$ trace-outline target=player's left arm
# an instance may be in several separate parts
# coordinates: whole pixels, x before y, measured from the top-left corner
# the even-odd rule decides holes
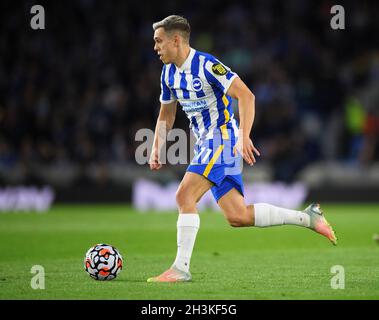
[[[226,94],[233,98],[238,100],[238,105],[240,120],[240,124],[239,135],[238,140],[236,144],[236,149],[240,152],[244,159],[249,165],[253,165],[256,161],[254,153],[260,157],[260,152],[256,149],[250,137],[250,133],[252,128],[255,116],[255,96],[242,80],[238,77],[236,77],[228,89]]]

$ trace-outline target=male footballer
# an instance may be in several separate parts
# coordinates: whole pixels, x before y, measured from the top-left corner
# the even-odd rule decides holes
[[[150,169],[159,170],[162,166],[159,159],[160,147],[165,139],[161,134],[172,129],[175,119],[178,101],[190,121],[190,126],[196,138],[195,156],[188,167],[176,193],[176,200],[179,213],[177,224],[177,256],[171,267],[160,275],[148,279],[147,282],[179,282],[191,280],[190,261],[196,237],[200,224],[197,204],[205,193],[210,190],[230,225],[234,227],[265,227],[291,224],[308,228],[326,237],[336,246],[337,239],[332,228],[326,220],[318,204],[312,204],[302,211],[291,210],[274,206],[266,203],[245,204],[241,166],[241,156],[249,166],[253,165],[260,154],[250,138],[255,115],[255,97],[239,76],[213,56],[193,49],[190,45],[190,26],[187,20],[181,16],[171,15],[153,25],[154,35],[154,48],[163,64],[161,79],[160,111],[155,130],[154,142],[150,159]],[[238,100],[239,124],[234,116],[232,106],[232,98]]]

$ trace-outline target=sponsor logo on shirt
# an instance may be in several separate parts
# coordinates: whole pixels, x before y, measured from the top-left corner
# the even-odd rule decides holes
[[[188,101],[181,102],[182,107],[184,112],[200,112],[208,108],[208,104],[207,104],[206,100],[197,100],[199,101],[195,101],[187,102]]]

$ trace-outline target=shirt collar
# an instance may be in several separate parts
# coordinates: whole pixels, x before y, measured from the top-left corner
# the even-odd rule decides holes
[[[195,55],[195,50],[192,48],[190,48],[190,52],[188,56],[184,62],[181,66],[176,68],[181,72],[186,71],[184,70],[190,69],[193,56]]]

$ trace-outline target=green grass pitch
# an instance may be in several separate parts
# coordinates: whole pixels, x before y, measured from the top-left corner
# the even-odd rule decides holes
[[[373,234],[379,233],[379,205],[322,205],[330,223],[336,228],[339,244],[336,248],[325,238],[307,229],[294,226],[284,226],[261,229],[257,228],[231,228],[221,214],[207,211],[201,213],[201,224],[191,262],[192,282],[171,284],[163,283],[147,283],[146,278],[159,274],[170,266],[176,254],[176,224],[177,216],[176,212],[156,213],[138,213],[130,207],[119,205],[57,205],[46,214],[0,213],[0,241],[2,249],[0,256],[0,299],[226,299],[379,299],[379,246],[373,239]],[[124,259],[124,268],[117,279],[105,282],[97,281],[90,278],[83,269],[83,260],[85,253],[90,246],[101,242],[111,244],[119,249]],[[45,273],[45,290],[32,290],[30,283],[34,274],[30,273],[32,265],[43,265]],[[345,273],[345,289],[331,289],[331,280],[333,276],[330,269],[335,265],[343,265]]]

